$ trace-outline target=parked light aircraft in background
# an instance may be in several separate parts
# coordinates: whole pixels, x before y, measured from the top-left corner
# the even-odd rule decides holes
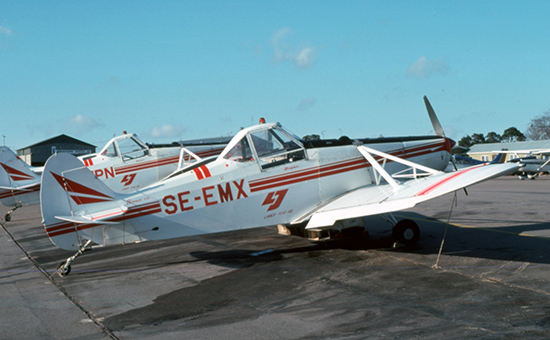
[[[231,138],[212,138],[194,141],[159,145],[149,145],[144,142],[135,134],[125,134],[113,138],[96,154],[82,156],[78,158],[100,179],[104,181],[106,185],[116,192],[133,192],[165,177],[177,169],[180,156],[183,152],[182,161],[186,164],[195,160],[191,155],[205,157],[219,154]],[[36,173],[8,147],[0,147],[0,201],[6,206],[14,206],[4,217],[5,221],[10,221],[12,212],[24,205],[40,204],[40,180],[41,171]]]
[[[132,192],[158,181],[167,176],[178,168],[178,162],[183,152],[186,156],[182,158],[182,162],[192,162],[195,158],[188,156],[193,153],[199,157],[205,157],[217,155],[223,150],[230,138],[211,139],[200,142],[189,142],[175,143],[168,145],[149,145],[144,142],[135,134],[125,134],[113,138],[96,154],[79,157],[82,161],[98,178],[103,180],[113,191],[123,193]]]
[[[0,148],[0,200],[2,204],[9,207],[14,207],[4,215],[4,221],[10,221],[12,212],[24,205],[38,204],[40,199],[39,193],[40,189],[40,174],[33,172],[29,166],[23,161],[11,150],[4,146]]]
[[[414,245],[420,236],[418,226],[411,220],[396,221],[391,212],[410,208],[419,203],[488,179],[517,170],[517,164],[485,164],[450,173],[441,172],[449,163],[452,141],[444,136],[437,136],[304,141],[277,123],[257,125],[241,130],[218,156],[208,157],[184,166],[159,182],[130,194],[115,193],[94,176],[75,158],[66,154],[55,154],[47,161],[42,179],[42,215],[46,233],[55,245],[65,250],[77,250],[76,254],[59,265],[58,274],[62,276],[69,274],[72,261],[93,244],[106,246],[274,225],[285,227],[300,226],[309,233],[311,239],[321,240],[335,232],[344,232],[349,229],[365,228],[362,217],[381,214],[394,225],[393,234],[397,241],[407,245]]]
[[[508,162],[520,164],[518,171],[519,175],[518,176],[520,180],[530,179],[534,180],[542,173],[550,173],[550,154],[550,150],[521,150],[507,151],[501,150],[503,151],[493,151],[493,153],[499,153],[510,154],[512,158]],[[537,158],[537,156],[543,157],[545,158]],[[527,155],[525,156],[519,156],[521,155]]]
[[[506,155],[503,153],[499,153],[491,162],[477,160],[473,158],[465,156],[459,155],[453,155],[451,159],[452,164],[446,169],[450,170],[454,170],[461,169],[475,165],[478,165],[488,163],[492,164],[501,163],[505,163]]]

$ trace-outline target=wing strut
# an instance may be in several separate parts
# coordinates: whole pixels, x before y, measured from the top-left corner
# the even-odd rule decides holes
[[[398,174],[390,175],[376,159],[371,155],[373,154],[384,159],[384,165],[387,159],[396,162],[397,162],[412,168],[413,172],[412,177],[416,179],[421,176],[439,174],[443,172],[403,159],[392,155],[361,145],[357,147],[359,152],[363,155],[372,166],[375,171],[380,174],[393,189],[394,191],[398,191],[400,187],[400,183],[393,178],[398,176]]]

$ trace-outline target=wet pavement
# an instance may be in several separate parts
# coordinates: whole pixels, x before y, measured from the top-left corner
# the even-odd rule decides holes
[[[531,181],[521,181],[514,177],[500,178],[468,188],[468,198],[462,191],[457,194],[457,206],[451,194],[396,214],[397,218],[412,218],[419,224],[422,235],[415,249],[392,248],[390,225],[378,217],[368,218],[370,238],[364,242],[341,241],[315,244],[299,237],[279,235],[274,227],[93,249],[74,261],[70,275],[62,278],[54,274],[57,265],[73,253],[57,249],[47,238],[41,225],[39,205],[18,209],[0,232],[0,330],[2,339],[143,339],[147,338],[168,339],[460,339],[545,339],[550,337],[550,175]],[[437,254],[446,233],[441,258]],[[262,255],[252,256],[266,250],[273,250]]]

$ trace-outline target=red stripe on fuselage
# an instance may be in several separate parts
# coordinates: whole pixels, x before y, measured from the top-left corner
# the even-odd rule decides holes
[[[333,163],[317,167],[302,170],[291,173],[273,176],[252,181],[249,184],[251,192],[255,192],[265,190],[318,178],[334,175],[369,167],[372,167],[362,156],[354,159]],[[427,143],[407,149],[405,154],[401,148],[386,153],[403,158],[407,158],[416,157],[436,152],[445,150],[445,142]],[[378,160],[383,157],[376,156],[375,159]],[[393,161],[387,160],[388,163]]]
[[[179,156],[172,156],[164,158],[132,165],[128,166],[123,166],[115,168],[115,174],[117,175],[124,174],[130,172],[143,170],[151,168],[163,166],[178,163],[179,159]],[[202,158],[219,154],[224,148],[218,148],[220,149],[208,150],[196,153],[196,155]]]
[[[75,224],[77,223],[63,221],[63,222],[56,223],[44,226],[48,237],[54,237],[99,226],[102,224],[93,223]],[[127,211],[123,215],[119,215],[109,219],[105,219],[106,222],[119,222],[141,216],[145,216],[161,212],[160,202],[159,201],[134,207],[129,207]]]

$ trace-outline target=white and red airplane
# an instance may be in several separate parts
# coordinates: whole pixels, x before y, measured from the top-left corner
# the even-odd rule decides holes
[[[442,136],[409,137],[354,140],[323,140],[306,142],[276,123],[254,125],[242,130],[233,138],[220,155],[202,159],[179,169],[159,182],[130,194],[117,194],[94,176],[74,157],[64,154],[54,155],[47,161],[42,179],[42,215],[46,233],[55,245],[65,250],[77,250],[76,254],[59,265],[58,272],[61,276],[68,274],[72,260],[95,243],[103,246],[275,225],[288,226],[302,225],[314,235],[321,235],[328,230],[353,228],[364,216],[385,214],[394,225],[393,235],[400,242],[411,246],[419,239],[419,227],[411,220],[396,221],[390,212],[411,208],[419,203],[516,170],[517,164],[501,164],[481,165],[450,173],[441,172],[449,163],[452,141]]]
[[[184,163],[194,162],[196,158],[190,155],[198,157],[206,157],[219,154],[230,139],[218,138],[212,138],[166,145],[149,145],[144,142],[135,134],[129,134],[125,134],[113,138],[96,154],[82,156],[78,158],[99,178],[115,192],[132,192],[149,185],[167,176],[178,168],[178,162],[182,153],[186,155],[182,158]],[[5,221],[10,221],[12,212],[24,205],[40,204],[40,191],[41,171],[35,171],[7,147],[0,147],[0,201],[6,206],[14,206],[4,217]]]
[[[40,200],[39,192],[40,190],[40,174],[36,173],[9,148],[2,146],[0,149],[0,200],[2,204],[9,207],[14,207],[4,215],[4,221],[10,221],[12,212],[25,205],[39,204]]]
[[[178,163],[181,153],[192,154],[202,157],[217,155],[222,151],[230,139],[215,139],[211,138],[195,142],[185,142],[166,145],[149,145],[144,142],[135,134],[125,134],[113,138],[96,154],[79,157],[86,166],[100,179],[115,192],[125,193],[132,192],[145,187],[167,176],[178,168]],[[193,157],[185,157],[184,162],[194,161]]]

